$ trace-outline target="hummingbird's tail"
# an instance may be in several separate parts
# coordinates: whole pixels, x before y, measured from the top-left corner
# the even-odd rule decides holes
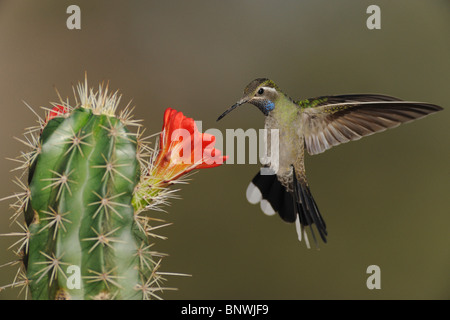
[[[300,242],[303,238],[308,248],[310,247],[306,229],[308,225],[314,241],[317,247],[317,240],[312,226],[315,225],[322,240],[326,243],[327,232],[325,223],[319,211],[306,182],[297,180],[294,170],[292,191],[288,191],[280,182],[276,174],[268,175],[263,175],[259,172],[248,186],[246,194],[248,201],[253,204],[260,203],[261,209],[266,215],[273,215],[277,212],[284,221],[291,223],[296,223],[297,232]]]
[[[326,238],[327,234],[325,221],[322,217],[305,178],[298,180],[295,169],[293,169],[293,190],[294,202],[296,207],[296,211],[298,214],[298,218],[296,221],[297,232],[301,241],[302,233],[305,237],[305,242],[307,239],[305,227],[309,226],[315,243],[317,248],[317,241],[312,225],[315,225],[320,236],[324,243],[328,242]]]

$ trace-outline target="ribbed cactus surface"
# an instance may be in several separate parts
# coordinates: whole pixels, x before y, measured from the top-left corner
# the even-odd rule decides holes
[[[18,198],[12,206],[15,210],[13,220],[19,224],[24,232],[14,232],[5,236],[22,236],[15,244],[19,259],[6,265],[19,265],[19,270],[12,284],[0,288],[22,286],[32,299],[142,299],[159,298],[154,292],[163,290],[159,283],[164,279],[158,272],[161,255],[153,250],[151,219],[143,213],[156,204],[164,201],[166,191],[162,188],[153,191],[153,186],[143,183],[148,177],[149,158],[155,156],[139,132],[131,133],[126,126],[139,126],[138,121],[133,120],[128,106],[116,115],[120,98],[116,93],[110,94],[100,86],[97,92],[88,89],[87,83],[78,85],[78,98],[80,102],[74,108],[62,100],[49,111],[45,119],[39,118],[39,125],[28,130],[23,141],[32,150],[22,153],[18,160],[21,164],[18,169],[23,169],[22,177],[29,177],[23,182],[19,177],[15,182],[24,190],[6,198]],[[138,190],[140,197],[139,206],[133,206],[133,197]],[[18,221],[23,212],[25,225]],[[152,196],[144,200],[147,194]]]
[[[134,189],[139,181],[140,170],[136,155],[136,140],[117,118],[101,114],[96,116],[90,109],[76,108],[68,116],[53,118],[45,127],[40,138],[40,151],[29,172],[30,203],[27,207],[26,220],[31,235],[26,263],[27,274],[34,299],[51,299],[66,298],[77,299],[107,297],[115,297],[119,299],[139,298],[142,293],[136,289],[151,275],[147,264],[139,265],[138,248],[147,246],[145,233],[137,227],[131,202]],[[77,284],[69,280],[67,270],[70,266],[79,267],[81,272],[81,283]]]

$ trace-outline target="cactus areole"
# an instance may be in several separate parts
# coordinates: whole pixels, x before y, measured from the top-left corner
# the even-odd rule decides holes
[[[135,125],[139,127],[137,120],[133,120],[128,107],[117,116],[115,112],[121,98],[116,93],[112,94],[100,87],[98,93],[88,89],[86,84],[77,86],[80,103],[75,107],[63,102],[54,106],[37,128],[27,133],[33,137],[27,139],[33,151],[22,155],[22,168],[28,170],[28,183],[23,185],[24,192],[19,195],[18,210],[24,213],[25,221],[23,237],[16,252],[20,257],[21,266],[18,275],[11,286],[22,286],[28,290],[32,299],[148,299],[159,298],[158,294],[165,289],[160,285],[166,274],[158,271],[162,254],[153,251],[153,232],[155,220],[143,214],[148,209],[154,209],[161,204],[165,204],[173,192],[166,189],[187,171],[198,168],[219,166],[225,158],[210,143],[208,147],[219,163],[205,165],[204,160],[188,168],[182,167],[179,174],[175,174],[178,164],[170,164],[170,146],[162,140],[159,145],[159,153],[149,147],[140,134],[130,132],[127,127]],[[193,120],[172,109],[167,109],[164,126],[174,125],[166,123],[171,116],[177,116],[178,124],[190,125],[190,132],[199,135]],[[153,163],[156,158],[164,158],[166,167],[171,166],[170,175]],[[202,150],[207,146],[200,143]],[[13,216],[17,221],[18,213]]]

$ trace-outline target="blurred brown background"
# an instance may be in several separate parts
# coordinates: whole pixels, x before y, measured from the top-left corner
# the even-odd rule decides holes
[[[167,214],[155,214],[175,224],[160,231],[169,239],[157,243],[156,249],[170,254],[164,261],[163,270],[193,274],[190,278],[172,277],[167,286],[180,288],[161,295],[168,299],[450,299],[450,205],[449,160],[450,4],[448,0],[346,1],[319,0],[313,1],[102,1],[0,0],[0,178],[0,198],[18,190],[12,182],[14,163],[4,158],[17,156],[24,147],[12,137],[20,137],[24,128],[34,124],[35,116],[24,106],[22,99],[37,108],[57,99],[53,86],[73,101],[71,86],[84,78],[85,70],[92,87],[104,80],[124,94],[123,106],[132,98],[137,118],[143,118],[148,133],[160,131],[164,108],[173,107],[198,120],[203,120],[203,128],[263,128],[263,115],[253,106],[244,106],[216,124],[216,117],[237,100],[246,84],[256,77],[269,77],[294,98],[305,98],[328,94],[359,93],[383,93],[410,100],[427,101],[443,106],[446,110],[413,123],[342,146],[306,160],[311,189],[327,223],[330,241],[319,250],[308,250],[297,239],[294,225],[285,224],[277,217],[265,217],[258,207],[246,203],[245,192],[259,165],[228,165],[198,172],[190,185],[183,185],[180,194],[184,200],[174,200]],[[66,9],[71,3],[81,6],[81,31],[66,29]],[[381,30],[368,30],[366,9],[371,3],[381,6]],[[373,263],[381,267],[381,290],[368,290],[366,268]],[[14,259],[6,249],[14,240],[0,236],[0,265]],[[10,232],[8,203],[1,202],[0,233]],[[0,268],[0,287],[12,280],[15,268]],[[16,299],[18,290],[0,291],[0,299]]]

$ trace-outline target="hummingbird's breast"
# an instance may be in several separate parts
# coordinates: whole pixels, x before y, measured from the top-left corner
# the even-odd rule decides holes
[[[266,130],[268,131],[267,148],[270,152],[270,168],[275,171],[281,183],[291,191],[293,179],[293,173],[292,166],[300,161],[303,162],[304,150],[304,145],[302,131],[299,127],[301,125],[300,121],[296,121],[297,117],[288,117],[292,120],[284,121],[280,121],[281,118],[277,117],[275,112],[266,117],[265,126]],[[271,135],[278,134],[278,146],[277,143],[277,139],[272,139]],[[277,131],[270,129],[278,129]]]

